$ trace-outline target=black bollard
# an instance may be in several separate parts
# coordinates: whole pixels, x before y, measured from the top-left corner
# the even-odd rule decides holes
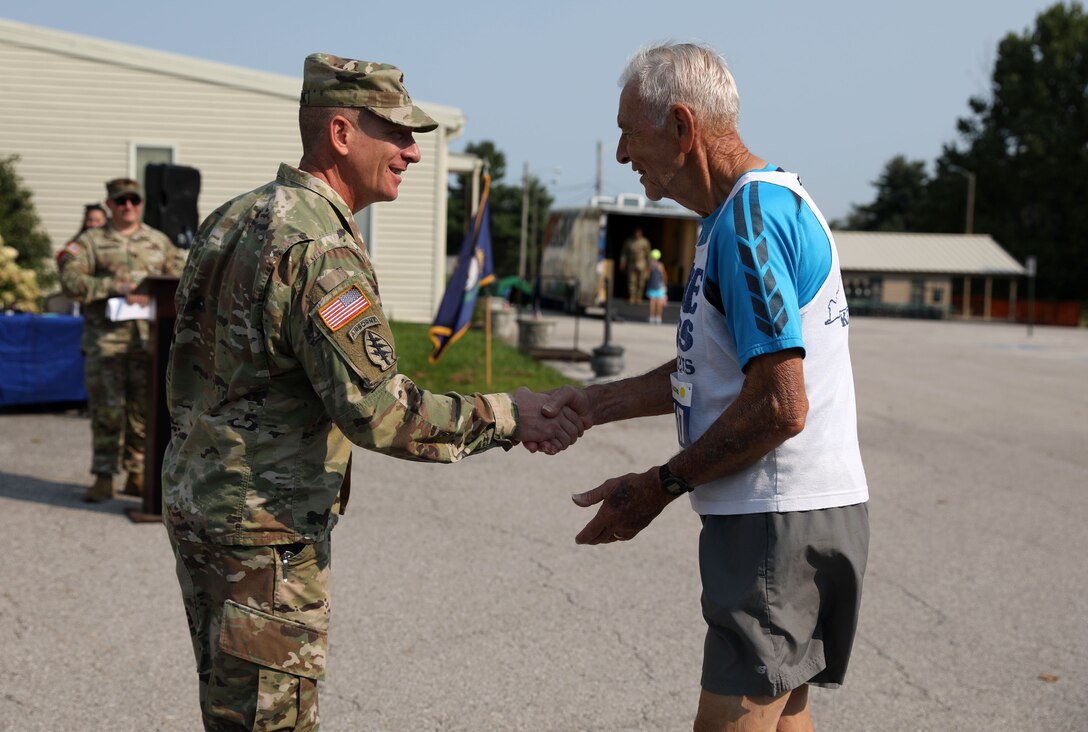
[[[610,344],[611,338],[611,324],[612,318],[610,281],[606,279],[605,284],[605,292],[604,341],[601,346],[594,349],[591,361],[591,366],[596,377],[605,377],[618,375],[623,369],[623,347]]]

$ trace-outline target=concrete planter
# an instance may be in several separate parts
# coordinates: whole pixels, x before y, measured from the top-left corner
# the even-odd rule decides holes
[[[556,324],[554,321],[535,318],[519,318],[517,322],[518,326],[518,349],[523,352],[528,352],[534,349],[546,347],[550,339],[551,333],[554,329]]]
[[[509,341],[513,341],[515,334],[515,327],[516,313],[513,309],[501,308],[492,308],[491,315],[491,326],[493,335]]]

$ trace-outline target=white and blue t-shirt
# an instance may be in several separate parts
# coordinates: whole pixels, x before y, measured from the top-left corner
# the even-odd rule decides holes
[[[672,376],[679,441],[684,448],[699,438],[738,396],[744,381],[744,368],[753,357],[792,348],[801,349],[809,409],[804,430],[745,470],[697,487],[690,495],[693,508],[701,514],[722,515],[810,510],[857,504],[869,499],[858,443],[853,379],[848,348],[849,316],[833,237],[822,215],[795,176],[770,166],[741,176],[726,200],[705,219],[686,288],[677,333],[677,372]]]

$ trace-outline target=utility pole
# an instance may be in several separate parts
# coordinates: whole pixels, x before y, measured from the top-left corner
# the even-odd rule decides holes
[[[977,174],[974,172],[960,167],[956,165],[949,165],[948,171],[959,173],[963,175],[967,178],[967,195],[965,225],[965,234],[973,234],[973,226],[975,202],[975,194]]]
[[[967,170],[968,185],[966,222],[965,229],[967,234],[973,233],[973,224],[975,201],[976,173]]]
[[[603,196],[603,144],[601,141],[597,141],[597,153],[596,176],[596,196]]]
[[[538,193],[535,184],[528,195],[529,207],[527,246],[528,257],[526,269],[530,282],[536,282],[537,240],[540,214]],[[525,189],[529,190],[528,180]]]
[[[528,227],[529,203],[529,193],[528,189],[529,169],[528,162],[524,162],[522,182],[523,188],[520,240],[518,276],[521,280],[525,280],[526,274],[527,245]]]
[[[1035,290],[1035,279],[1037,271],[1037,259],[1035,255],[1026,256],[1025,268],[1028,279],[1028,317],[1027,334],[1030,338],[1033,332],[1034,320]]]

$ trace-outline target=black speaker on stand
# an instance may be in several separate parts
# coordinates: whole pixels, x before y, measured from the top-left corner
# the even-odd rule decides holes
[[[145,196],[144,223],[161,231],[179,248],[188,249],[200,223],[197,206],[201,180],[200,172],[195,168],[170,164],[156,163],[146,165],[144,178]]]

